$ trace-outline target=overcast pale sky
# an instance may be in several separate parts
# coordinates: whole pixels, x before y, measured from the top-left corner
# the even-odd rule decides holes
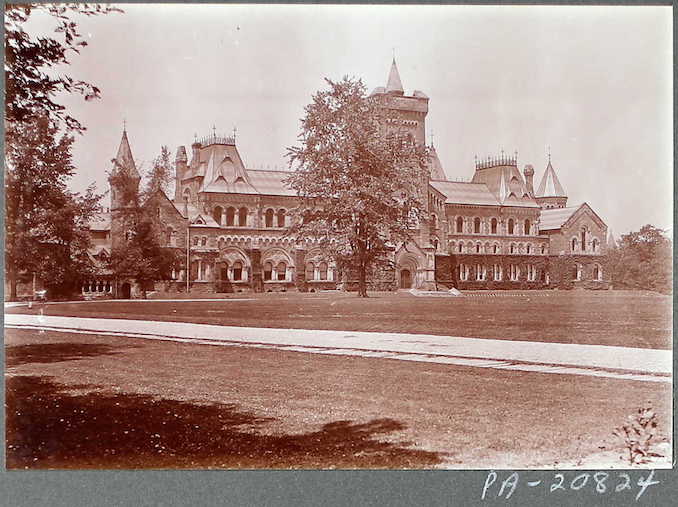
[[[180,144],[189,147],[194,135],[207,135],[214,124],[219,132],[228,133],[237,125],[237,145],[248,168],[284,167],[286,147],[295,143],[303,110],[314,92],[326,86],[322,78],[361,77],[369,90],[385,84],[394,50],[406,94],[418,88],[430,97],[427,134],[434,133],[435,145],[449,179],[472,178],[474,155],[483,156],[518,150],[519,165],[534,164],[536,186],[547,163],[547,146],[551,147],[552,161],[572,204],[588,202],[618,235],[650,223],[666,229],[672,226],[672,128],[672,23],[670,7],[366,6],[159,5],[122,5],[124,13],[80,20],[81,31],[88,36],[89,46],[73,58],[68,73],[102,88],[102,100],[86,103],[80,98],[64,97],[63,101],[89,130],[77,139],[74,152],[78,171],[73,187],[78,190],[95,181],[100,191],[107,190],[106,173],[119,145],[124,118],[136,163],[146,169],[164,144],[174,153]],[[36,19],[31,30],[50,30],[49,25]]]

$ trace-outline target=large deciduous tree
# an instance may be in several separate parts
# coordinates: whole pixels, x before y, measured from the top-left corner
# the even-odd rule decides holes
[[[11,123],[13,141],[5,146],[5,223],[6,227],[5,248],[6,273],[10,284],[10,299],[16,299],[18,274],[22,272],[39,273],[52,293],[67,293],[89,274],[91,266],[87,252],[89,246],[88,223],[97,210],[99,197],[90,187],[84,195],[70,192],[66,186],[74,170],[71,155],[72,137],[65,134],[59,136],[57,127],[47,117],[40,117],[31,122]]]
[[[637,289],[650,290],[665,293],[670,293],[672,289],[672,247],[671,240],[666,236],[664,231],[648,224],[644,226],[639,230],[622,235],[616,247],[609,252],[612,269],[613,287],[624,289]]]
[[[115,165],[110,177],[111,188],[119,193],[119,199],[127,205],[113,211],[112,220],[119,220],[125,233],[124,248],[113,248],[109,263],[113,275],[119,279],[133,279],[140,285],[144,299],[148,287],[155,281],[170,279],[171,270],[179,267],[181,260],[175,248],[168,245],[164,237],[165,228],[159,212],[158,200],[164,197],[160,194],[165,191],[172,171],[170,154],[167,147],[163,146],[160,154],[154,161],[152,167],[146,176],[145,185],[140,189],[139,182],[128,168]]]
[[[367,297],[367,281],[371,273],[388,262],[396,245],[408,239],[413,229],[424,215],[424,198],[422,192],[428,173],[428,154],[426,148],[416,144],[405,131],[386,128],[385,108],[375,98],[366,96],[363,82],[346,77],[337,83],[326,79],[329,89],[317,92],[305,110],[305,116],[301,121],[300,144],[288,149],[289,165],[294,168],[286,182],[296,191],[301,199],[299,208],[294,211],[294,218],[290,233],[299,239],[314,238],[327,254],[335,259],[343,272],[358,275],[358,296]]]
[[[82,94],[87,101],[99,97],[101,91],[95,86],[63,73],[70,57],[88,44],[80,34],[74,17],[78,15],[91,16],[120,10],[106,5],[73,4],[5,4],[5,36],[5,166],[6,269],[12,299],[17,298],[17,277],[22,272],[38,272],[52,292],[65,293],[76,287],[92,268],[87,252],[89,244],[87,225],[97,207],[98,197],[91,188],[83,195],[70,192],[66,185],[74,171],[71,156],[72,132],[84,132],[84,125],[68,114],[64,105],[58,103],[59,94]],[[49,16],[54,22],[54,36],[30,34],[25,28],[29,19],[36,11]]]

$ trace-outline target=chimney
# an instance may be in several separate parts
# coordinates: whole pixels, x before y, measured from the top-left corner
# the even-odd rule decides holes
[[[191,166],[192,166],[199,163],[199,151],[201,147],[201,146],[200,142],[196,141],[191,145],[192,149],[192,155]]]
[[[524,168],[523,172],[525,179],[528,193],[534,198],[534,194],[533,181],[534,171],[533,166],[528,164]]]

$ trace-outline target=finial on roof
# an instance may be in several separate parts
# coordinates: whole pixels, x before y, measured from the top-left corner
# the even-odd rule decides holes
[[[550,165],[551,161],[551,149],[549,144],[548,149],[548,162]]]
[[[233,132],[233,140],[235,141],[237,133],[237,127],[234,125],[232,132]]]
[[[123,118],[123,132],[126,132],[126,118]]]
[[[213,134],[216,138],[216,128],[214,123],[212,127],[213,133]]]

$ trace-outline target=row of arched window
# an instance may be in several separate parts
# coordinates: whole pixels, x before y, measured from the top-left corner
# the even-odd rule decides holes
[[[603,281],[603,272],[602,268],[598,263],[593,264],[592,273],[591,279],[595,281]],[[583,265],[578,263],[574,265],[572,276],[573,280],[578,281],[583,280]]]
[[[248,219],[249,211],[245,206],[238,209],[234,207],[228,207],[224,210],[221,206],[215,206],[212,212],[212,216],[217,224],[227,226],[235,226],[244,227],[248,225]],[[276,227],[281,228],[286,226],[286,209],[275,210],[269,207],[264,214],[264,224],[266,228],[271,228]]]
[[[328,280],[328,272],[329,274],[328,265],[326,262],[321,262],[316,265],[312,262],[308,262],[305,267],[305,277],[306,281],[313,281],[317,280],[321,281]]]
[[[451,242],[451,251],[458,254],[466,253],[467,254],[502,254],[502,247],[497,243],[491,244],[487,243],[483,244],[479,242],[475,243],[470,242],[466,243],[460,242],[459,243]],[[532,255],[539,254],[543,255],[548,253],[546,244],[542,243],[538,245],[518,243],[512,243],[508,245],[506,253],[513,254],[523,254]]]
[[[587,252],[587,235],[586,231],[582,231],[580,238],[576,237],[576,236],[572,238],[570,242],[571,252]],[[597,238],[593,238],[590,242],[590,252],[594,253],[598,253],[600,249],[600,243]]]
[[[464,225],[465,221],[463,216],[457,216],[454,222],[453,232],[460,234],[466,233],[479,234],[499,234],[499,220],[493,217],[488,222],[483,220],[479,217],[475,217],[470,221],[466,231]],[[526,219],[519,223],[515,218],[509,218],[506,225],[506,235],[520,235],[519,225],[522,225],[522,229],[523,235],[535,235],[534,224],[530,219]]]
[[[483,264],[477,264],[473,266],[461,263],[456,270],[460,281],[468,281],[472,279],[476,281],[486,281],[490,279],[493,281],[501,281],[505,278],[502,264],[494,264],[489,267]],[[521,266],[517,264],[508,264],[507,280],[512,281],[519,281],[521,274]],[[538,280],[539,269],[533,264],[524,265],[527,281],[534,282]],[[548,273],[543,269],[539,278],[540,281],[548,283]]]
[[[287,276],[287,265],[284,261],[280,261],[275,267],[272,262],[268,261],[264,263],[264,281],[285,281]]]

